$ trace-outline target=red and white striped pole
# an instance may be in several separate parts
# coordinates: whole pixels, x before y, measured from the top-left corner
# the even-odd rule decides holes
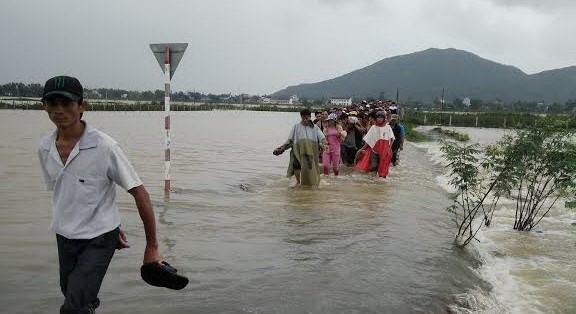
[[[165,76],[165,96],[164,100],[165,108],[165,160],[164,186],[165,198],[169,198],[171,187],[171,178],[170,174],[171,158],[171,138],[170,134],[171,130],[170,115],[170,96],[171,90],[170,86],[172,77],[188,45],[187,43],[159,43],[157,44],[150,44],[150,47],[159,65],[162,69]]]
[[[165,51],[164,62],[165,72],[164,70],[165,78],[165,96],[164,100],[165,108],[165,183],[164,187],[165,197],[169,197],[170,193],[171,180],[170,175],[170,161],[171,153],[170,148],[171,144],[170,129],[170,89],[171,75],[170,62],[171,64],[170,55],[170,48],[166,46]]]

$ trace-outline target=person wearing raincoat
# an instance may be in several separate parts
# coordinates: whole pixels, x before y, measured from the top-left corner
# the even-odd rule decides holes
[[[321,150],[326,146],[326,139],[320,128],[311,121],[311,112],[307,109],[300,111],[301,121],[294,125],[286,142],[281,146],[275,149],[273,155],[279,155],[289,148],[291,148],[290,157],[290,161],[287,173],[287,177],[295,176],[298,185],[307,186],[319,186],[321,170],[319,164],[319,158]]]
[[[377,171],[378,177],[385,178],[388,174],[392,158],[392,154],[391,145],[395,138],[392,130],[390,126],[386,121],[386,113],[383,111],[377,111],[375,118],[375,124],[371,126],[367,133],[363,139],[365,143],[363,148],[359,151],[357,161],[355,168],[360,171],[365,172]]]

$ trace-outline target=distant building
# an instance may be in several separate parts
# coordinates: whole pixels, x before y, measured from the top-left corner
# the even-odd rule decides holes
[[[548,105],[543,102],[538,102],[537,105],[537,109],[544,112],[548,112],[549,108],[549,105]]]
[[[288,97],[281,97],[273,99],[270,99],[270,103],[269,101],[268,103],[280,105],[294,105],[298,103],[299,102],[299,98],[295,95]]]
[[[86,98],[102,98],[102,95],[96,90],[85,90],[84,92],[86,96]]]
[[[224,94],[219,96],[219,101],[226,102],[230,101],[232,97],[231,93],[229,94]]]
[[[283,105],[291,105],[292,103],[293,102],[289,99],[276,99],[272,100],[273,105],[274,104]]]
[[[331,98],[330,101],[330,105],[341,107],[350,106],[352,105],[352,98]]]
[[[249,94],[247,94],[243,93],[238,96],[239,100],[240,103],[249,102],[249,101],[251,97]]]
[[[250,96],[246,97],[248,98],[244,98],[244,102],[252,103],[256,103],[261,102],[261,100],[260,96],[254,95]]]
[[[465,97],[462,101],[463,105],[467,107],[470,107],[471,105],[471,99],[469,97]]]

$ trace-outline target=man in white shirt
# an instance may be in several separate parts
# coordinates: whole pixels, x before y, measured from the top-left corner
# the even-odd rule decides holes
[[[81,119],[87,104],[83,99],[83,87],[76,78],[65,76],[58,76],[48,80],[45,85],[42,101],[50,119],[56,125],[56,130],[41,140],[38,152],[43,175],[47,189],[53,192],[52,204],[53,208],[53,217],[52,228],[56,234],[58,247],[60,272],[60,284],[65,300],[60,309],[60,313],[94,313],[99,304],[98,294],[100,286],[115,250],[128,247],[125,235],[119,228],[120,222],[118,211],[115,201],[116,196],[115,185],[119,185],[133,196],[145,229],[146,239],[146,248],[144,254],[144,263],[159,263],[163,260],[158,249],[156,234],[155,217],[148,193],[133,168],[116,141],[104,133],[94,128]]]

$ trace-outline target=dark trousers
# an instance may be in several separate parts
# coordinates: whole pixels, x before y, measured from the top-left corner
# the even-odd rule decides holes
[[[100,302],[97,296],[102,282],[118,243],[118,238],[119,228],[106,233],[92,239],[68,239],[60,235],[56,235],[58,248],[60,275],[60,286],[65,299],[64,303],[59,310],[61,314],[73,314],[95,313],[95,309],[99,306]]]
[[[400,159],[399,153],[399,149],[395,149],[397,150],[393,150],[392,155],[392,162],[395,167],[398,163]]]
[[[356,152],[357,154],[357,148],[354,146],[347,146],[343,144],[341,144],[341,159],[345,165],[349,166],[353,166],[355,162]]]
[[[394,141],[391,148],[392,148],[392,164],[395,166],[399,163],[400,159],[400,149],[402,145],[402,139],[400,136],[400,134],[398,134],[395,132],[396,139]]]

